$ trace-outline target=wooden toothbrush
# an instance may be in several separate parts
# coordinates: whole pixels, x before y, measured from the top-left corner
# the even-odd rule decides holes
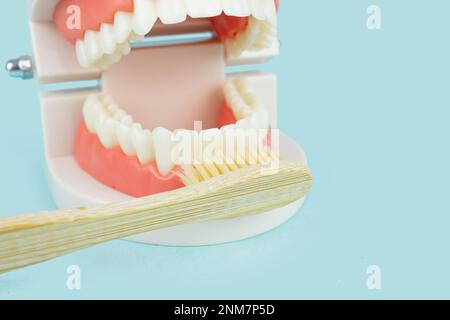
[[[9,271],[49,260],[72,252],[108,241],[146,232],[188,223],[207,221],[257,214],[287,205],[305,196],[311,188],[312,176],[309,168],[287,161],[278,161],[276,167],[270,168],[266,164],[230,166],[215,165],[184,167],[182,178],[187,187],[165,193],[158,194],[125,202],[105,205],[89,208],[82,208],[35,213],[8,217],[0,219],[0,273]]]

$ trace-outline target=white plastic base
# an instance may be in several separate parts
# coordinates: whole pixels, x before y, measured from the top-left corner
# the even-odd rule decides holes
[[[150,232],[130,237],[127,240],[151,244],[175,246],[194,246],[218,244],[240,240],[258,235],[277,227],[293,216],[302,206],[304,198],[287,206],[258,215],[225,220],[188,224]],[[72,156],[63,157],[47,159],[49,172],[49,182],[55,203],[61,208],[67,208],[96,205],[111,202],[117,202],[131,198],[102,184],[83,171]],[[307,165],[307,160],[305,154],[299,145],[285,134],[280,133],[280,150],[285,158]]]

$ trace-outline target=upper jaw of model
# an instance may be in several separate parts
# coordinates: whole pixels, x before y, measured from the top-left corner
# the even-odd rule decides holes
[[[218,16],[223,13],[228,16],[237,17],[249,17],[247,28],[234,36],[225,40],[226,52],[228,56],[238,56],[247,51],[256,51],[271,47],[276,39],[276,5],[274,0],[134,0],[134,12],[127,12],[119,11],[115,13],[114,24],[102,23],[99,30],[86,30],[83,39],[76,40],[76,52],[78,60],[81,66],[86,67],[94,66],[104,70],[118,61],[131,50],[130,42],[143,39],[151,30],[158,19],[164,24],[175,24],[184,22],[188,16],[192,18],[209,18]]]

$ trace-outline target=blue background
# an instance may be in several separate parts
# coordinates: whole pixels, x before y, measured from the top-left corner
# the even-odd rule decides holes
[[[450,121],[449,74],[450,44],[449,1],[315,0],[304,1],[283,0],[280,22],[281,55],[262,68],[279,74],[279,96],[280,127],[302,144],[308,155],[316,179],[314,188],[301,212],[286,224],[271,232],[246,241],[213,247],[193,248],[172,248],[142,245],[121,241],[116,241],[22,270],[0,276],[0,298],[261,298],[450,298],[449,216],[450,180]],[[1,71],[0,76],[1,105],[0,214],[4,215],[55,208],[45,180],[42,141],[37,93],[39,88],[35,81],[26,82],[10,79]],[[9,1],[0,12],[1,61],[31,52],[25,4],[21,1]],[[66,268],[74,263],[82,268],[82,290],[70,292],[66,287]],[[382,31],[371,31],[366,28],[366,10],[369,4],[380,5],[382,12]],[[382,290],[369,291],[366,286],[366,267],[375,264],[382,269]]]

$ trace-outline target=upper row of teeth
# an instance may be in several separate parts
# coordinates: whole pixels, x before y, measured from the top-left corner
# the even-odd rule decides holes
[[[99,31],[87,30],[83,38],[76,41],[76,52],[80,65],[84,67],[95,66],[104,69],[119,61],[123,55],[127,55],[130,51],[130,41],[141,39],[150,32],[158,18],[165,24],[174,24],[184,22],[188,16],[195,18],[205,18],[217,16],[224,12],[227,16],[250,17],[249,27],[234,39],[227,41],[227,53],[234,56],[238,55],[247,50],[259,50],[270,46],[275,39],[276,27],[276,10],[274,0],[134,0],[134,13],[118,11],[115,15],[114,24],[102,23]]]
[[[163,176],[169,174],[177,163],[172,156],[172,150],[175,144],[174,135],[186,134],[191,137],[194,131],[186,130],[180,130],[173,132],[161,127],[150,130],[145,129],[116,104],[109,95],[92,94],[86,99],[83,109],[84,121],[89,131],[97,135],[102,145],[108,149],[120,146],[121,150],[128,156],[136,156],[142,165],[155,161],[159,172]],[[239,120],[236,124],[219,129],[209,129],[222,132],[235,129],[249,130],[253,129],[258,131],[259,144],[266,136],[269,125],[269,116],[259,99],[249,91],[246,83],[241,80],[230,80],[226,85],[224,90],[227,103]]]
[[[250,17],[248,26],[245,30],[238,33],[236,37],[227,39],[225,43],[227,56],[234,57],[240,56],[244,51],[258,51],[272,46],[277,36],[277,32],[276,25],[269,21],[265,20],[259,20],[253,17]]]

